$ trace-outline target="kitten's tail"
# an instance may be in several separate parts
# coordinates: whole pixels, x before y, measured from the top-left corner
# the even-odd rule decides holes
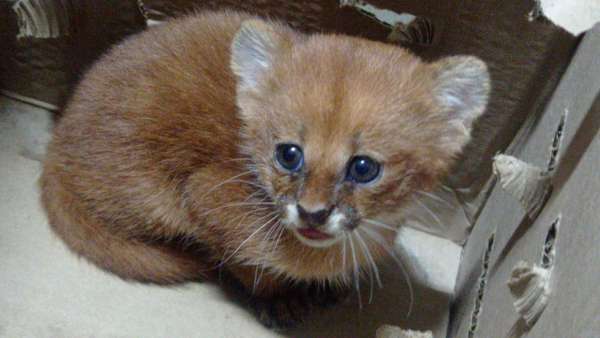
[[[203,279],[207,270],[203,263],[197,258],[166,246],[157,244],[150,244],[139,241],[126,239],[116,234],[111,233],[107,227],[100,222],[94,220],[85,212],[79,208],[79,204],[72,194],[65,190],[55,178],[44,171],[40,181],[42,196],[42,204],[46,210],[51,227],[54,231],[67,245],[74,252],[86,258],[101,268],[109,271],[124,279],[150,283],[167,284]]]

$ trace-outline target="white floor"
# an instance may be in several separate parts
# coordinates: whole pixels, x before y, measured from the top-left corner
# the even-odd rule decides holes
[[[0,97],[0,337],[12,338],[31,337],[39,338],[130,337],[278,337],[284,336],[264,328],[244,309],[226,299],[217,286],[209,284],[190,284],[172,288],[127,283],[99,270],[70,253],[50,231],[38,201],[37,180],[41,170],[39,159],[43,157],[43,146],[48,137],[49,119],[47,112],[32,106]],[[384,324],[393,324],[412,329],[431,329],[437,332],[446,325],[448,296],[415,286],[415,305],[410,318],[406,318],[409,297],[404,279],[398,269],[390,269],[384,278],[384,289],[375,290],[373,303],[359,308],[355,301],[315,315],[304,327],[288,334],[297,337],[374,337],[376,328]],[[363,304],[368,300],[368,285],[363,285]]]

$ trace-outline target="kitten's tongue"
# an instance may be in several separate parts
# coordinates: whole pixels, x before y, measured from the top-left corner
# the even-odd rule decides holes
[[[332,236],[316,229],[310,228],[302,228],[297,231],[303,236],[310,239],[315,240],[323,240],[331,238]]]

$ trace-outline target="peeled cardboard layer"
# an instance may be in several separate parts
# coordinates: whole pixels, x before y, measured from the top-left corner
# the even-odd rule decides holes
[[[62,36],[69,35],[71,29],[69,19],[70,12],[67,1],[58,1],[52,2],[40,0],[19,0],[12,3],[12,8],[17,17],[19,32],[16,38],[20,39],[25,37],[42,38],[56,38]]]
[[[535,218],[545,202],[547,197],[551,192],[551,185],[549,171],[529,164],[512,156],[500,154],[494,157],[494,173],[498,179],[502,188],[514,197],[518,199],[530,218]]]
[[[379,328],[376,333],[376,338],[433,338],[432,332],[425,332],[409,330],[404,330],[398,327],[386,325]]]

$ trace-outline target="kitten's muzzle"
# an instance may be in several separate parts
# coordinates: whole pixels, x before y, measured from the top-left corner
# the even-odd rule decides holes
[[[328,247],[343,238],[343,233],[347,229],[345,225],[348,220],[338,207],[334,206],[326,209],[321,207],[313,209],[316,211],[309,212],[306,207],[301,206],[301,204],[292,202],[285,205],[284,210],[283,222],[299,241],[306,245],[317,248],[323,248]]]
[[[326,224],[331,213],[333,209],[333,206],[325,209],[326,208],[315,210],[308,210],[304,208],[300,203],[297,206],[298,211],[298,215],[303,224],[311,228],[317,228],[322,226]]]

